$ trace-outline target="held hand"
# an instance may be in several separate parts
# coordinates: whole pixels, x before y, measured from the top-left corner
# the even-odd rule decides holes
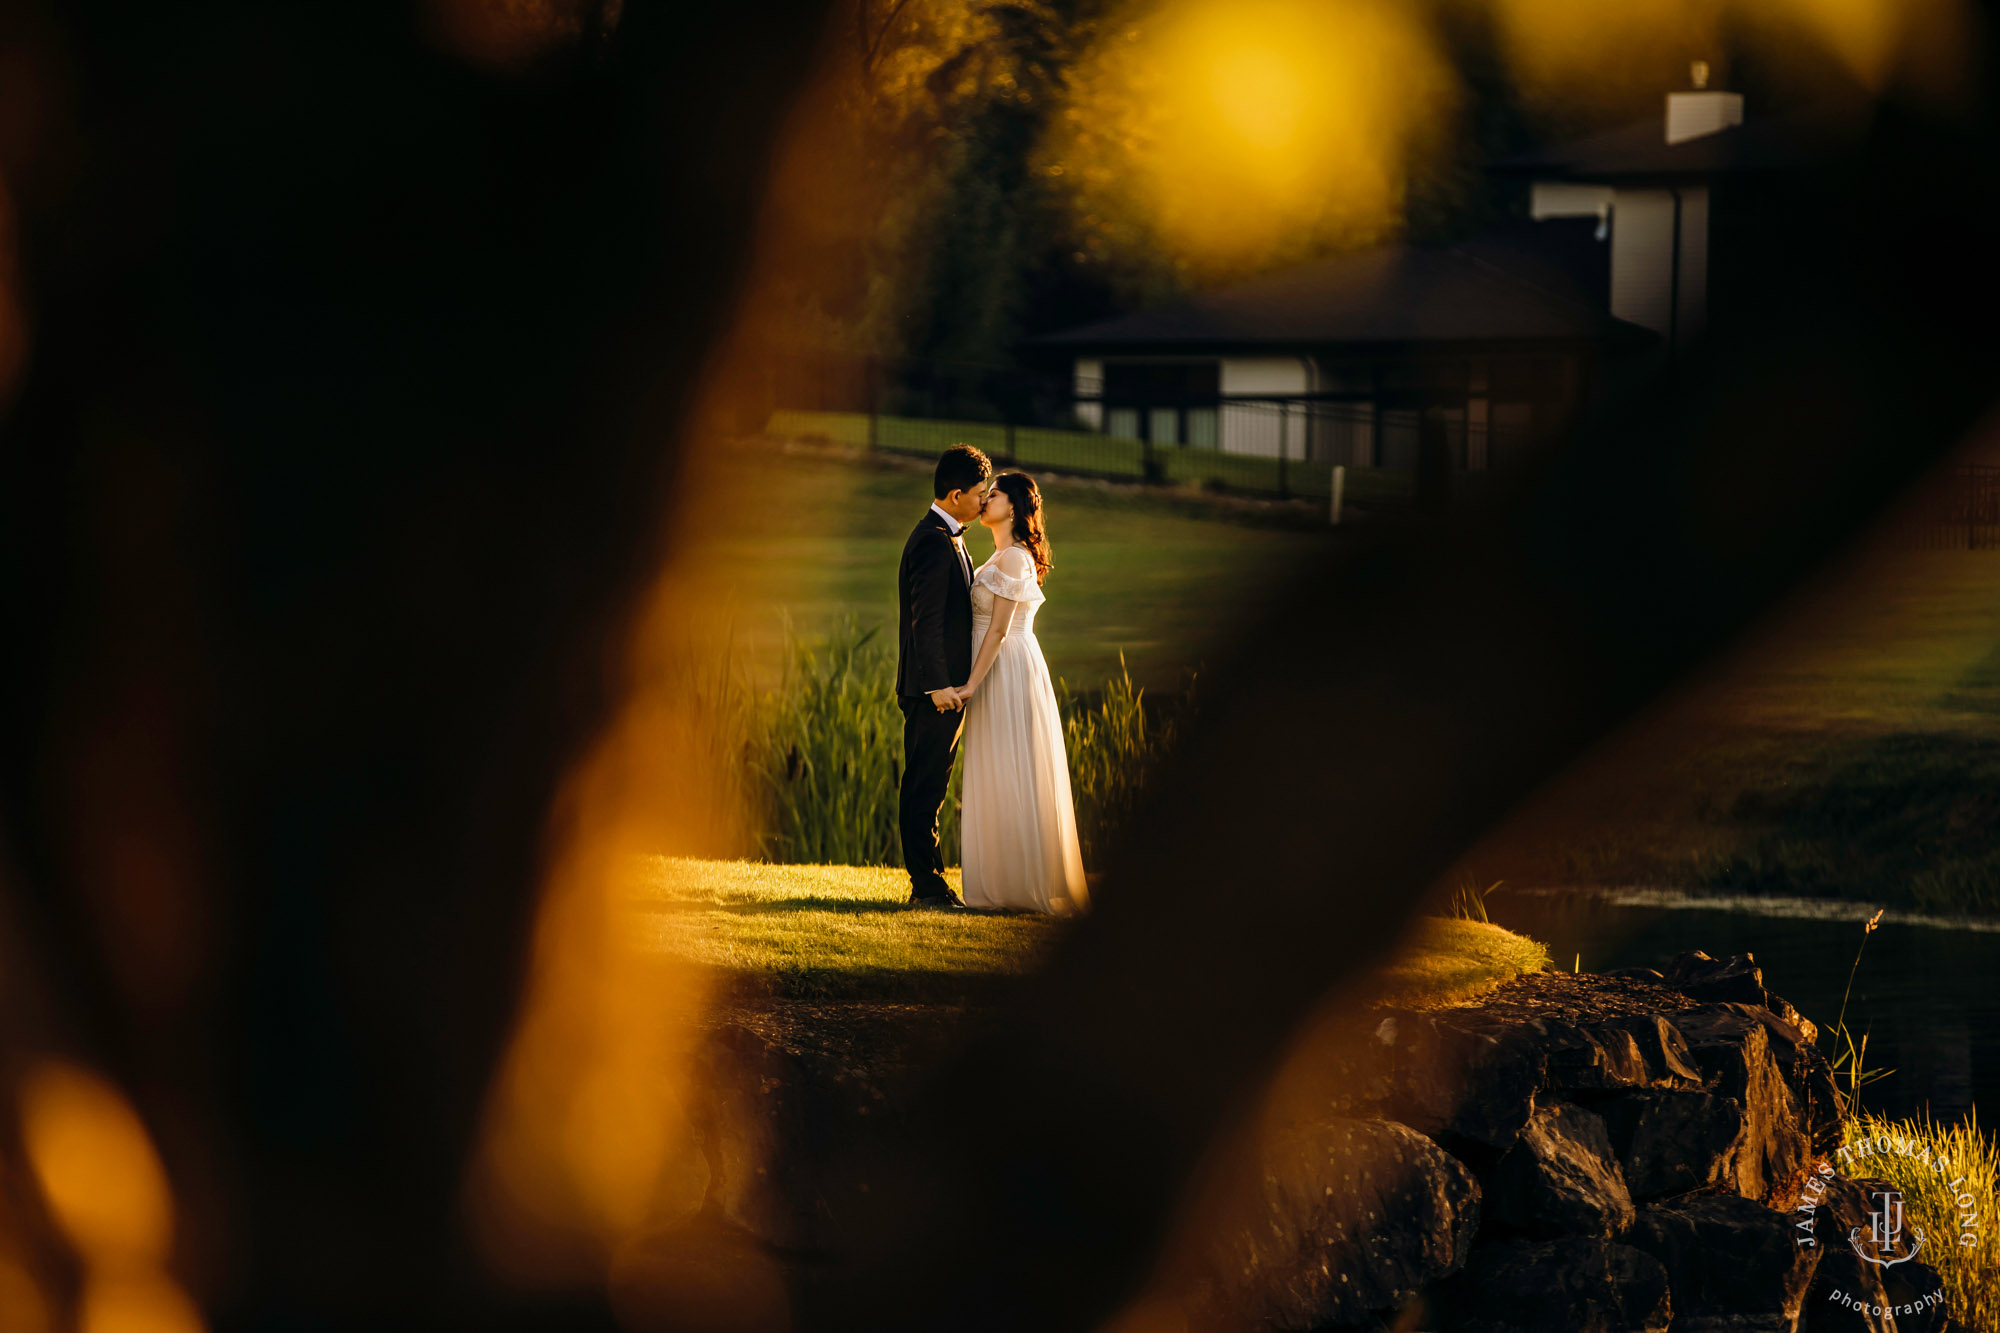
[[[974,693],[974,686],[968,685],[956,687],[955,692],[961,706],[969,702]]]
[[[939,712],[954,711],[962,705],[957,690],[953,688],[947,688],[941,690],[930,692],[929,697]]]

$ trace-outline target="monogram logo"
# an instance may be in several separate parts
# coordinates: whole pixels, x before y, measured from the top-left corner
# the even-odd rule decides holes
[[[1856,1227],[1850,1231],[1850,1245],[1858,1257],[1871,1264],[1890,1266],[1913,1259],[1924,1245],[1923,1228],[1911,1227],[1908,1232],[1913,1237],[1906,1250],[1900,1249],[1905,1234],[1902,1195],[1896,1191],[1878,1191],[1871,1195],[1877,1206],[1868,1214],[1870,1222],[1868,1228]]]

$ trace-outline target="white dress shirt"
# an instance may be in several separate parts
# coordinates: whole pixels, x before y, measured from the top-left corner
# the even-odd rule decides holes
[[[968,555],[964,548],[962,539],[963,525],[934,502],[929,508],[944,520],[951,535],[953,544],[961,562],[962,571],[969,587],[972,581],[972,571]]]

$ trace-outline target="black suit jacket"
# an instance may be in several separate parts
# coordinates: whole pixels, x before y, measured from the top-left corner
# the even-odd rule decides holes
[[[927,510],[907,539],[899,569],[899,649],[895,691],[902,697],[918,697],[967,682],[971,666],[971,599],[966,573],[951,539],[949,527],[937,513]]]

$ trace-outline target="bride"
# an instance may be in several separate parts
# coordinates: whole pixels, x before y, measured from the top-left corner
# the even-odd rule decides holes
[[[956,692],[966,708],[961,819],[963,892],[967,906],[1072,915],[1088,907],[1061,722],[1049,673],[1032,628],[1050,560],[1038,487],[1027,474],[1009,473],[997,477],[978,519],[994,535],[995,554],[976,571],[971,591],[974,658],[969,678]]]

